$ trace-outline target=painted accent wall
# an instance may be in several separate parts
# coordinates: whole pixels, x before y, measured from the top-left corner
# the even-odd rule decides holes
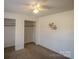
[[[37,44],[39,44],[47,48],[57,52],[63,55],[72,58],[70,59],[74,59],[74,11],[72,10],[68,11],[62,12],[55,14],[50,15],[43,17],[39,18],[39,20],[37,22],[37,29],[36,27],[37,31],[37,35],[36,33],[37,38],[36,36],[37,40]],[[49,28],[49,23],[52,23],[50,22],[55,22],[53,23],[57,26],[57,30],[51,30],[50,26]]]

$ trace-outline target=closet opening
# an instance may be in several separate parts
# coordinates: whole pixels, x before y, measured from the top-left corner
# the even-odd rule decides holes
[[[24,21],[24,46],[28,45],[29,44],[35,44],[36,39],[35,38],[35,29],[36,25],[35,27],[36,22],[34,21]]]
[[[15,50],[15,27],[16,23],[15,25],[16,21],[15,19],[4,18],[4,48],[10,48],[12,51],[12,49]]]

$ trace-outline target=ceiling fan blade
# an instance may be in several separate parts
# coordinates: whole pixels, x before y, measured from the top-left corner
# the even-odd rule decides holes
[[[42,8],[46,9],[50,9],[55,8],[50,6],[44,5],[43,5]]]
[[[22,5],[22,8],[30,10],[33,10],[33,7],[29,5]]]
[[[35,1],[43,2],[47,2],[49,0],[37,0]]]

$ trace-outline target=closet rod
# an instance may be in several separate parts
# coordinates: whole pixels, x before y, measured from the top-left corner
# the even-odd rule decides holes
[[[6,26],[16,26],[14,25],[3,25]]]

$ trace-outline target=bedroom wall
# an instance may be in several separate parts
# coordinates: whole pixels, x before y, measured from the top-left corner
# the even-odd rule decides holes
[[[5,16],[5,18],[16,19],[16,23],[15,32],[15,50],[23,49],[24,47],[24,20],[30,20],[35,21],[35,18],[31,17],[29,17],[26,15],[15,13],[9,12],[5,12],[4,18]]]
[[[74,44],[74,17],[73,19],[74,15],[73,10],[71,10],[69,11],[62,12],[60,13],[54,14],[39,18],[39,21],[37,23],[37,35],[36,36],[37,40],[37,44],[39,44],[45,47],[47,47],[47,48],[57,52],[63,55],[71,58],[74,59],[74,51],[73,53],[74,49],[74,46],[73,48]],[[52,22],[54,22],[57,27],[57,30],[53,31],[55,30],[51,30],[48,24]]]

